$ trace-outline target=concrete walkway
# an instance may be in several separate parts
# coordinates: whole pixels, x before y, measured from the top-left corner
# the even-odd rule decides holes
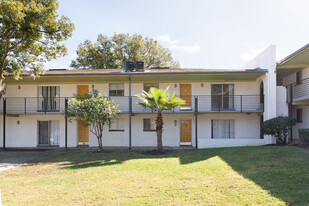
[[[52,150],[24,150],[15,150],[9,149],[7,150],[0,150],[0,172],[5,170],[14,168],[22,165],[26,163],[36,162],[53,156],[58,154],[63,153],[63,150],[56,150],[58,149]]]

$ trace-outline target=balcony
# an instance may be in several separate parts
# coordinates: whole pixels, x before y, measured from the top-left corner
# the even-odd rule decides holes
[[[301,80],[302,81],[298,83],[294,83],[287,86],[287,101],[288,103],[299,104],[308,104],[309,102],[309,78]]]
[[[198,95],[194,96],[186,97],[186,99],[191,98],[191,102],[187,100],[187,105],[182,106],[178,107],[171,111],[164,111],[164,113],[192,113],[196,112],[201,113],[232,112],[263,112],[263,105],[260,101],[260,95],[240,95],[226,96],[204,95]],[[63,114],[65,110],[65,97],[55,98],[48,98],[26,97],[6,97],[6,113],[19,115],[20,114]],[[122,113],[129,113],[129,104],[130,98],[127,96],[110,96],[109,99],[115,101]],[[132,95],[131,99],[132,103],[132,113],[154,113],[157,112],[149,109],[145,109],[136,102],[142,101],[138,98]],[[3,99],[0,102],[0,113],[3,113]]]

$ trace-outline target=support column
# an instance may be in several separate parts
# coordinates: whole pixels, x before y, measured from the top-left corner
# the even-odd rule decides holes
[[[132,104],[131,89],[131,77],[132,76],[128,75],[129,83],[129,150],[131,150],[132,146],[132,121],[131,123],[132,119]]]
[[[195,96],[195,137],[196,149],[198,149],[198,116],[197,118],[198,112],[198,97]]]
[[[65,98],[65,148],[66,150],[68,146],[67,142],[68,144],[68,135],[67,137],[68,133],[67,131],[68,127],[67,125],[68,125],[67,111],[68,105],[68,98]]]
[[[290,96],[288,109],[289,111],[289,117],[293,117],[293,104],[292,106],[293,100],[293,85],[288,86],[290,87],[290,89],[289,93],[290,92],[289,98]],[[290,131],[290,138],[292,142],[293,139],[293,126],[291,126]]]
[[[3,149],[7,148],[6,147],[6,98],[3,98]]]

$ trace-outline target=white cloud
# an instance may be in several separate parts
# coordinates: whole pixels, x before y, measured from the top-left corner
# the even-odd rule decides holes
[[[187,46],[180,44],[182,42],[179,40],[174,40],[167,34],[168,35],[164,35],[156,37],[156,39],[167,47],[171,50],[174,51],[178,51],[186,53],[195,53],[201,50],[201,48],[196,42],[195,44],[191,46]]]
[[[201,48],[200,47],[196,42],[193,46],[188,46],[174,45],[169,48],[172,50],[176,50],[187,53],[194,53],[200,51]]]
[[[161,35],[163,36],[159,36],[155,39],[162,42],[171,44],[175,44],[179,43],[179,40],[172,40],[170,36],[168,35]]]

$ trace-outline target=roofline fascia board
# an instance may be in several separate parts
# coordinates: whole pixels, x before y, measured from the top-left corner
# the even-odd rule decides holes
[[[83,73],[71,74],[73,73],[67,74],[46,74],[40,75],[41,77],[58,76],[95,76],[114,75],[114,76],[121,75],[119,76],[125,75],[123,76],[132,75],[130,76],[139,75],[166,75],[185,74],[194,74],[198,75],[203,74],[222,74],[220,75],[229,74],[234,74],[232,73],[239,74],[246,74],[262,73],[266,73],[269,71],[265,70],[262,70],[258,71],[241,71],[215,72],[167,72],[145,73],[116,73],[118,74],[110,73],[89,73],[87,74]],[[32,76],[28,75],[23,74],[22,77],[30,77]],[[3,75],[6,77],[11,77],[11,75]]]
[[[296,57],[304,52],[309,49],[309,43],[307,44],[294,52],[289,55],[278,62],[277,65],[281,65],[292,59]]]

